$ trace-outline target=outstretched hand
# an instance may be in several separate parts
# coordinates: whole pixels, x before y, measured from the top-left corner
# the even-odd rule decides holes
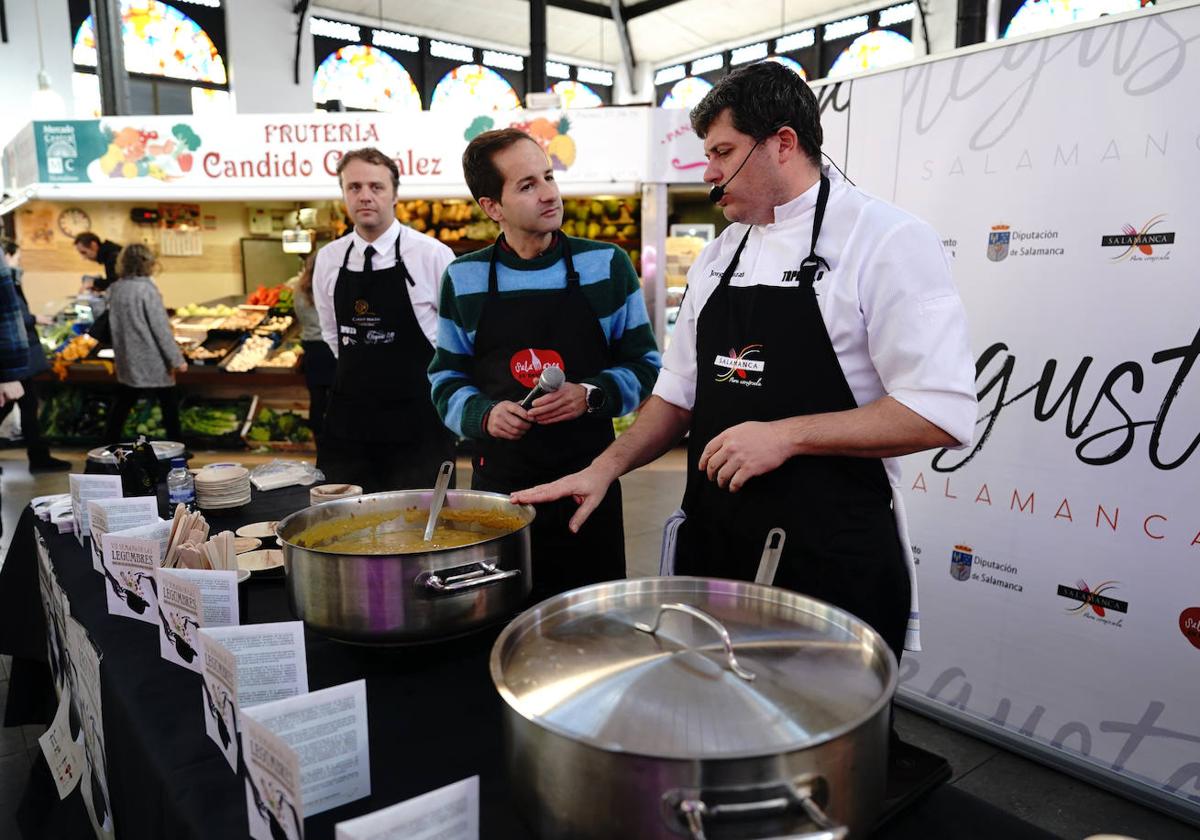
[[[511,493],[510,501],[519,504],[536,504],[554,501],[570,496],[580,506],[569,522],[569,529],[576,534],[592,513],[604,499],[613,480],[602,470],[593,465],[581,471],[564,477],[556,481]]]

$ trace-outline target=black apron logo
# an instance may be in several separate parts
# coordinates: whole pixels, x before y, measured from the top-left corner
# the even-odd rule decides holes
[[[510,360],[510,371],[514,379],[526,388],[532,388],[537,384],[544,369],[552,367],[558,367],[566,373],[564,362],[560,353],[552,349],[543,349],[525,348],[514,353]]]
[[[370,308],[368,301],[361,299],[357,299],[354,304],[354,311],[356,315],[361,316],[369,314]]]
[[[739,350],[730,349],[729,355],[716,354],[713,364],[719,369],[715,380],[720,383],[727,382],[734,384],[752,387],[762,387],[765,368],[765,361],[760,358],[754,358],[761,353],[763,344],[751,344]]]

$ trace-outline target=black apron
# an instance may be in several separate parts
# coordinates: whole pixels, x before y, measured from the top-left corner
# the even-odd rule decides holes
[[[829,265],[815,252],[831,185],[822,175],[815,211],[810,252],[800,265],[798,286],[730,286],[750,229],[746,233],[700,315],[697,326],[697,390],[690,430],[687,483],[683,505],[687,517],[679,532],[675,573],[753,580],[769,530],[781,526],[788,534],[774,584],[833,603],[871,624],[900,658],[910,606],[910,583],[892,512],[890,485],[881,459],[834,456],[797,456],[770,473],[750,479],[737,494],[721,488],[697,467],[709,441],[725,430],[749,420],[766,422],[804,415],[848,410],[858,407],[831,342],[818,305],[814,284]]]
[[[578,382],[597,375],[611,365],[611,354],[597,315],[582,292],[566,235],[557,236],[566,270],[565,289],[503,297],[499,296],[496,263],[503,237],[494,244],[489,266],[487,299],[475,335],[472,380],[489,399],[520,402],[532,389],[545,366],[561,366],[568,382]],[[537,514],[532,527],[533,601],[586,584],[621,578],[625,575],[623,522],[619,484],[615,484],[578,534],[572,534],[566,526],[577,507],[571,498],[537,506]],[[473,460],[472,488],[505,493],[552,481],[584,468],[615,439],[610,416],[586,413],[577,419],[546,425],[533,425],[518,442],[484,437]]]
[[[414,281],[400,256],[400,234],[395,241],[396,265],[387,269],[354,272],[346,268],[351,248],[347,249],[333,292],[339,349],[335,378],[325,417],[325,435],[321,447],[321,467],[329,481],[358,484],[367,492],[433,487],[440,462],[454,459],[454,441],[435,410],[426,371],[435,351],[416,318],[407,289]]]

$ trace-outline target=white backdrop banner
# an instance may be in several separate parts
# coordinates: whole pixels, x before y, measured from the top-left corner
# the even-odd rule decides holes
[[[971,320],[981,415],[973,448],[906,458],[905,491],[920,579],[924,652],[904,657],[901,691],[950,713],[1027,738],[1090,767],[1147,785],[1172,804],[1200,813],[1200,412],[1200,277],[1200,122],[1192,105],[1200,88],[1200,7],[1133,17],[870,76],[854,82],[847,143],[848,173],[863,188],[931,222],[941,233]]]

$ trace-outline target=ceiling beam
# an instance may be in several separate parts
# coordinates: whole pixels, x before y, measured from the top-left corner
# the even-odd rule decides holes
[[[547,5],[566,10],[607,19],[611,18],[611,10],[608,5],[590,0],[547,0]]]
[[[635,77],[635,66],[636,62],[626,25],[625,10],[620,0],[610,0],[611,6],[611,14],[616,30],[627,77],[632,85],[632,81]]]
[[[677,4],[684,0],[644,0],[633,5],[625,7],[623,15],[625,20],[628,21],[643,15],[655,12]]]

